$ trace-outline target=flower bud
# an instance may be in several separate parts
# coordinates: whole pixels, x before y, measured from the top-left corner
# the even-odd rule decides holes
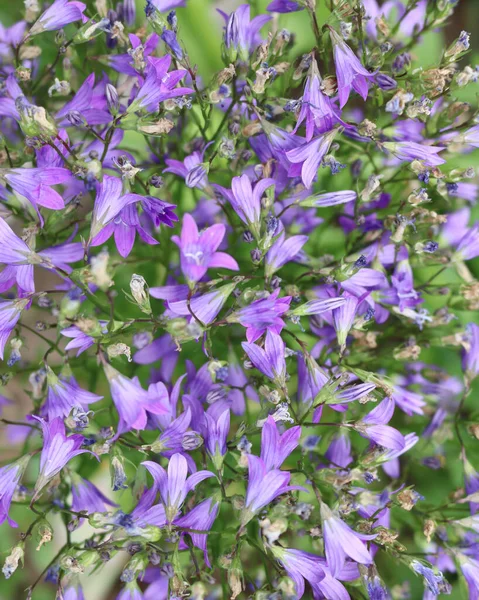
[[[108,108],[111,114],[117,115],[120,108],[118,93],[116,89],[112,84],[108,83],[106,86],[105,90]]]
[[[151,308],[148,289],[146,281],[142,276],[137,274],[133,274],[130,283],[130,288],[132,296],[134,300],[142,312],[146,314],[151,314]]]

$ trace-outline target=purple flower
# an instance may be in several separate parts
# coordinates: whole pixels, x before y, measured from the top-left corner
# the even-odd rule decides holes
[[[434,167],[445,163],[445,160],[437,155],[445,149],[445,147],[434,146],[430,145],[422,144],[410,141],[405,141],[403,142],[384,142],[383,146],[401,160],[408,161],[419,160],[426,166]]]
[[[294,12],[299,11],[305,9],[300,3],[293,0],[274,0],[267,6],[267,10],[271,12],[286,13]]]
[[[301,108],[297,120],[296,126],[293,132],[296,133],[302,123],[306,120],[306,139],[309,143],[315,133],[322,134],[332,129],[336,123],[344,124],[340,117],[340,112],[333,103],[332,99],[325,95],[321,90],[321,78],[317,64],[316,59],[312,56],[311,66],[307,77],[301,102]]]
[[[10,518],[8,514],[13,496],[21,479],[30,459],[30,455],[26,455],[14,462],[6,465],[0,468],[0,524],[2,524],[6,519],[11,527],[18,527],[18,524]]]
[[[230,59],[234,61],[238,55],[241,61],[248,61],[250,54],[260,42],[259,30],[272,18],[266,15],[259,15],[250,20],[250,6],[247,4],[242,4],[233,12],[229,16],[222,11],[218,11],[222,15],[226,22],[224,38],[225,46],[229,53]]]
[[[220,186],[215,186],[228,200],[239,217],[248,227],[257,241],[260,237],[261,219],[261,198],[267,188],[275,185],[274,179],[263,179],[258,181],[253,188],[250,180],[247,174],[232,178],[231,191]]]
[[[77,585],[69,585],[64,589],[63,596],[63,600],[85,600],[85,595],[84,597],[83,591],[80,585],[76,584]]]
[[[283,565],[288,575],[293,581],[295,585],[296,599],[301,599],[304,594],[305,588],[305,580],[312,584],[321,582],[324,578],[325,574],[319,561],[319,557],[313,554],[299,550],[285,548],[275,545],[270,548],[276,559]]]
[[[188,467],[186,458],[180,454],[175,454],[169,459],[168,471],[156,463],[149,461],[142,462],[141,464],[146,467],[153,477],[156,487],[160,494],[162,503],[164,507],[167,521],[169,523],[173,522],[179,511],[188,493],[194,489],[200,482],[207,478],[216,477],[212,472],[205,470],[200,470],[187,477]]]
[[[300,252],[305,243],[308,241],[308,236],[304,235],[295,235],[286,239],[286,236],[284,230],[282,230],[273,244],[266,254],[265,261],[265,274],[267,278],[271,278],[274,274],[278,270],[287,263],[294,259]]]
[[[333,323],[336,331],[338,342],[342,350],[345,350],[347,337],[351,329],[355,319],[360,301],[354,296],[349,295],[345,297],[345,303],[333,310]]]
[[[90,234],[90,243],[98,235],[103,228],[107,225],[128,205],[142,200],[142,196],[130,193],[122,194],[122,180],[116,177],[105,175],[102,183],[97,185],[97,193],[93,210]]]
[[[321,503],[321,516],[327,564],[333,577],[337,577],[343,568],[348,557],[358,563],[368,565],[373,563],[373,558],[363,542],[364,541],[375,539],[376,535],[366,535],[358,533],[353,530],[330,510],[326,504]]]
[[[41,426],[43,434],[43,446],[40,459],[40,471],[39,476],[35,485],[32,502],[38,499],[42,490],[55,475],[59,473],[72,458],[81,454],[86,453],[95,454],[85,449],[80,449],[85,439],[82,435],[76,434],[67,436],[65,432],[65,425],[62,419],[58,417],[49,422],[40,417],[34,415],[32,418],[39,422]]]
[[[281,317],[289,310],[291,297],[277,298],[281,290],[278,288],[266,297],[255,300],[250,304],[236,311],[227,317],[227,322],[238,322],[246,328],[246,333],[247,341],[251,343],[254,342],[266,332],[271,331],[279,335],[284,327],[284,322]]]
[[[286,152],[286,157],[292,164],[288,172],[288,177],[294,177],[301,176],[304,186],[309,190],[316,176],[319,167],[324,157],[328,152],[332,142],[337,133],[336,129],[332,131],[316,137],[309,142],[303,145]]]
[[[255,367],[265,375],[277,383],[281,388],[285,387],[286,381],[285,344],[279,335],[268,330],[266,334],[264,349],[253,343],[242,342],[242,347]]]
[[[111,396],[119,415],[118,434],[135,429],[140,430],[145,429],[149,413],[162,415],[167,412],[165,406],[155,398],[152,398],[147,391],[142,388],[137,378],[131,379],[123,375],[107,363],[104,363],[104,369],[110,385]]]
[[[44,413],[50,421],[56,417],[68,416],[72,408],[77,407],[83,408],[91,403],[97,402],[104,397],[97,395],[82,389],[72,376],[69,381],[65,379],[57,377],[51,369],[47,366],[47,396],[45,404],[43,408]]]
[[[300,200],[299,205],[305,207],[323,207],[334,206],[351,202],[357,200],[357,193],[351,190],[343,190],[336,192],[330,192],[309,196],[303,200]]]
[[[292,453],[294,449],[298,446],[301,435],[301,426],[292,427],[281,435],[278,430],[278,427],[273,417],[269,415],[262,428],[261,447],[261,452],[260,457],[264,464],[267,470],[279,469],[288,456]]]
[[[61,335],[72,339],[65,347],[66,351],[74,349],[78,349],[76,356],[78,356],[94,344],[95,342],[94,338],[83,332],[76,325],[72,325],[60,331]],[[106,334],[108,331],[107,327],[108,323],[107,321],[99,321],[98,323],[101,328],[102,333]]]
[[[158,110],[158,104],[168,99],[186,95],[194,93],[192,89],[184,87],[176,87],[180,80],[184,78],[186,74],[186,70],[175,70],[168,72],[171,62],[171,56],[167,55],[149,63],[146,69],[146,76],[133,101],[127,108],[127,113],[133,113],[143,109],[152,112]]]
[[[54,31],[60,29],[73,22],[83,19],[84,17],[83,13],[87,6],[80,1],[60,0],[55,0],[51,6],[46,11],[41,14],[28,33],[28,37],[47,31]]]
[[[12,331],[15,327],[21,315],[21,311],[26,307],[30,300],[26,298],[22,299],[6,300],[0,300],[0,359],[3,360],[5,346]]]
[[[458,552],[456,555],[463,575],[467,583],[469,595],[469,600],[476,600],[479,596],[479,560],[470,556]],[[446,593],[443,589],[439,592]]]
[[[201,151],[195,151],[191,154],[185,157],[183,161],[167,158],[165,161],[168,167],[162,173],[173,173],[184,178],[185,182],[188,187],[196,187],[200,189],[204,189],[208,186],[207,171],[202,165],[204,158],[204,154],[209,144],[206,144]]]
[[[395,403],[393,399],[387,397],[367,415],[354,425],[359,433],[370,439],[380,446],[393,450],[402,450],[405,446],[405,437],[398,431],[390,426],[386,425],[391,419],[394,413]]]
[[[155,245],[160,243],[146,231],[141,224],[136,206],[129,204],[92,239],[90,246],[96,246],[103,245],[114,234],[115,243],[118,251],[121,256],[125,258],[129,255],[133,247],[136,235],[139,235],[142,241],[150,245]]]
[[[102,513],[108,510],[107,506],[118,506],[103,494],[98,489],[94,484],[71,471],[70,475],[72,480],[72,502],[71,507],[73,511],[78,512],[85,511],[89,514],[97,512]]]
[[[187,280],[190,287],[194,287],[197,282],[203,278],[209,268],[215,267],[233,270],[239,270],[238,264],[232,257],[225,253],[216,251],[223,239],[227,228],[222,224],[216,224],[204,230],[200,233],[192,216],[188,213],[184,215],[181,236],[173,236],[172,239],[180,249],[180,253],[181,269]]]
[[[150,196],[142,197],[141,204],[144,211],[156,228],[163,224],[169,227],[173,227],[176,222],[178,222],[178,218],[174,212],[177,207],[158,198]]]
[[[227,450],[226,442],[230,427],[230,410],[225,410],[216,419],[209,411],[204,413],[205,424],[204,431],[205,447],[213,462],[217,470],[221,470],[223,462],[223,458]]]
[[[61,121],[62,126],[67,127],[71,124],[71,115],[79,116],[85,122],[90,126],[107,124],[112,121],[112,116],[108,108],[104,82],[101,81],[95,85],[95,74],[91,73],[84,81],[76,93],[70,101],[65,103],[57,113],[55,117]],[[65,151],[65,148],[61,143],[60,148],[61,153]],[[58,157],[57,152],[54,157]]]
[[[209,531],[211,528],[219,512],[219,503],[214,501],[211,497],[196,505],[190,512],[183,516],[176,519],[174,525],[180,528],[191,529],[201,531]],[[211,569],[211,564],[209,560],[207,549],[207,534],[203,533],[188,533],[191,537],[194,546],[202,550],[204,554],[204,559],[207,566]]]
[[[37,213],[39,205],[53,210],[59,210],[65,207],[64,201],[61,195],[50,186],[72,182],[72,173],[67,169],[57,167],[45,168],[28,168],[6,169],[1,175],[14,191],[28,199],[32,204]]]
[[[333,46],[334,59],[338,84],[338,90],[341,109],[347,102],[353,88],[365,101],[368,95],[368,81],[374,81],[374,75],[365,69],[357,57],[351,49],[336,32],[330,27],[330,35]]]
[[[464,455],[463,460],[464,474],[465,488],[467,496],[479,493],[479,474],[472,464],[471,464]],[[475,502],[471,501],[469,504],[471,514],[474,514],[479,511],[479,502]]]
[[[193,297],[189,302],[183,299],[178,301],[168,302],[168,313],[171,312],[173,317],[179,316],[188,316],[193,320],[198,320],[207,325],[214,321],[228,298],[235,288],[236,284],[227,284],[217,289],[207,293]],[[158,298],[154,291],[151,295]],[[187,296],[188,292],[183,295]]]
[[[186,0],[147,0],[159,11],[164,12],[180,7],[186,6]]]
[[[7,265],[27,265],[40,264],[45,261],[39,255],[32,251],[26,243],[16,235],[4,219],[0,217],[0,263]]]
[[[173,54],[178,61],[181,61],[183,57],[183,51],[177,39],[175,32],[171,30],[165,28],[161,34],[161,38],[169,49]]]
[[[261,458],[248,453],[247,457],[249,472],[245,503],[241,517],[242,526],[244,527],[254,516],[259,511],[279,496],[293,490],[304,490],[304,488],[297,486],[289,486],[291,476],[289,472],[285,472],[278,469],[269,470]]]

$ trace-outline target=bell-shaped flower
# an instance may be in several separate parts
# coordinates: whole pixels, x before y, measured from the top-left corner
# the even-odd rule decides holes
[[[35,485],[32,503],[40,496],[41,492],[51,479],[61,471],[72,458],[84,453],[88,453],[95,455],[91,451],[81,448],[85,440],[84,436],[77,434],[67,436],[65,430],[65,425],[62,418],[58,417],[49,422],[37,416],[32,416],[32,418],[39,422],[41,426],[43,434],[43,446],[40,458],[40,471],[39,476]]]
[[[298,445],[301,434],[301,427],[297,426],[293,427],[281,434],[279,433],[277,424],[271,414],[266,420],[262,428],[261,445],[261,452],[260,457],[265,466],[268,470],[276,469],[280,468],[286,459]]]
[[[256,368],[269,378],[277,383],[281,388],[285,387],[286,381],[285,344],[280,336],[268,330],[266,334],[264,349],[257,345],[258,344],[243,342],[242,346],[252,363]]]
[[[170,458],[167,471],[158,464],[151,461],[146,461],[141,464],[149,470],[155,482],[156,487],[160,494],[162,503],[164,507],[167,521],[169,523],[173,522],[185,500],[187,494],[192,491],[202,480],[216,476],[212,472],[205,470],[201,470],[194,473],[188,477],[188,466],[186,458],[180,454],[175,454]]]
[[[212,498],[208,498],[195,506],[190,512],[185,515],[178,518],[174,521],[174,525],[180,528],[190,529],[200,531],[209,531],[213,525],[219,511],[219,503],[214,501]],[[211,569],[211,565],[207,550],[207,533],[197,533],[191,532],[190,535],[194,546],[203,551],[206,565]],[[186,544],[181,540],[180,547],[186,548]]]
[[[337,578],[343,568],[347,557],[358,563],[368,565],[373,563],[373,559],[369,551],[363,542],[364,541],[375,539],[376,535],[367,535],[358,533],[353,530],[337,516],[333,512],[326,504],[321,503],[321,516],[325,548],[326,560],[332,576]]]
[[[226,232],[226,227],[222,224],[215,224],[199,233],[195,220],[191,215],[185,214],[183,218],[183,223],[180,237],[174,235],[172,239],[180,249],[180,258],[181,268],[191,288],[206,274],[208,268],[216,267],[233,270],[239,270],[238,264],[232,257],[225,253],[216,251],[223,239]]]
[[[6,519],[11,527],[18,527],[18,524],[10,518],[8,514],[12,500],[16,490],[30,459],[30,455],[25,455],[16,461],[0,468],[0,524],[2,524]]]

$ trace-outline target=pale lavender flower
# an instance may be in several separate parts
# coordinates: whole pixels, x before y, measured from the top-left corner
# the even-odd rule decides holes
[[[217,267],[233,270],[239,270],[238,264],[232,257],[225,253],[216,251],[223,239],[226,232],[226,227],[222,224],[216,224],[200,232],[193,217],[188,213],[183,216],[182,230],[180,237],[174,235],[172,239],[180,249],[180,253],[181,267],[190,287],[194,287],[197,282],[203,278],[209,268]]]
[[[101,184],[98,184],[96,197],[93,210],[90,234],[90,243],[98,235],[103,228],[107,225],[129,204],[141,201],[143,198],[139,195],[131,193],[122,194],[123,187],[121,179],[113,176],[105,175]]]
[[[81,388],[72,376],[69,380],[57,377],[51,368],[47,367],[47,395],[45,403],[43,407],[43,412],[50,421],[56,417],[64,417],[68,416],[72,409],[77,406],[84,408],[90,404],[101,400],[104,396],[99,396]]]
[[[358,533],[353,530],[337,516],[336,516],[326,504],[321,503],[321,516],[327,564],[333,577],[337,577],[343,568],[348,557],[358,563],[368,565],[373,563],[373,559],[369,551],[363,542],[364,541],[375,539],[376,535],[367,535]]]
[[[160,494],[162,503],[164,507],[167,520],[170,524],[175,519],[188,493],[194,489],[202,480],[216,476],[212,472],[205,470],[201,470],[194,473],[188,477],[188,467],[186,458],[180,454],[175,454],[170,458],[167,471],[159,465],[151,461],[142,462],[142,465],[146,467],[153,477],[156,487]]]
[[[146,428],[149,413],[161,415],[167,412],[165,406],[157,399],[151,396],[147,391],[143,389],[137,377],[130,379],[122,374],[107,363],[104,363],[104,369],[110,385],[111,396],[119,415],[118,434],[135,429],[142,430]]]
[[[288,172],[288,177],[294,177],[301,176],[304,185],[308,190],[312,185],[315,178],[319,167],[324,157],[328,152],[332,142],[336,134],[336,129],[332,131],[316,137],[309,142],[303,145],[286,152],[286,156],[291,165]]]
[[[291,428],[282,434],[280,434],[277,424],[271,414],[266,420],[262,428],[261,447],[261,452],[260,457],[264,464],[267,470],[278,469],[298,445],[301,434],[301,426],[296,426]]]
[[[341,119],[339,109],[334,105],[333,100],[324,94],[321,89],[321,85],[322,81],[319,72],[316,59],[312,56],[311,66],[307,77],[301,102],[301,108],[297,120],[296,126],[293,131],[295,134],[303,122],[306,121],[306,139],[309,143],[315,133],[324,133],[332,129],[336,123],[345,124]]]
[[[188,187],[196,187],[200,189],[205,189],[208,185],[208,180],[206,171],[202,164],[204,160],[204,154],[209,144],[206,144],[202,150],[197,150],[193,152],[181,161],[170,158],[166,158],[167,168],[163,170],[163,173],[173,173],[185,179],[185,182]]]
[[[271,550],[276,559],[280,562],[285,569],[288,575],[294,581],[297,600],[301,599],[305,591],[305,580],[312,584],[321,582],[324,578],[325,574],[317,556],[307,552],[290,548],[284,548],[280,546],[274,545]]]
[[[253,343],[242,342],[242,347],[255,367],[269,378],[276,382],[281,387],[285,388],[286,377],[285,344],[280,336],[268,330],[266,334],[264,349]]]
[[[354,425],[357,431],[380,446],[393,450],[402,450],[405,446],[406,442],[404,436],[397,430],[390,426],[386,425],[391,419],[394,413],[395,403],[393,399],[387,397],[369,413]]]
[[[245,503],[242,513],[241,518],[242,525],[245,526],[254,516],[259,511],[279,496],[293,490],[304,490],[299,486],[290,486],[290,473],[276,469],[268,470],[262,459],[249,453],[247,456],[249,472]]]
[[[271,278],[274,274],[278,270],[287,263],[297,257],[305,243],[308,241],[308,236],[304,235],[296,235],[286,238],[284,230],[282,230],[273,244],[266,254],[265,261],[265,273],[267,278]]]
[[[14,191],[28,199],[38,213],[38,206],[42,206],[54,210],[59,210],[64,208],[65,204],[61,195],[53,189],[54,185],[70,183],[73,179],[71,172],[67,169],[59,167],[45,168],[23,168],[7,169],[0,173],[0,177],[4,178]]]
[[[209,531],[213,525],[219,511],[219,503],[214,501],[212,498],[208,498],[197,505],[189,512],[185,515],[176,519],[173,524],[180,528],[190,529],[200,531]],[[207,533],[188,533],[191,537],[194,546],[202,550],[204,554],[204,559],[207,566],[211,569],[211,565],[207,550]],[[185,549],[187,545],[183,543]]]
[[[274,180],[269,178],[260,180],[252,187],[251,181],[247,175],[232,178],[231,190],[219,186],[215,186],[220,192],[230,203],[238,216],[248,227],[255,238],[259,240],[261,224],[261,199],[266,189],[276,184]]]
[[[204,413],[205,425],[203,429],[205,443],[205,447],[213,462],[217,470],[222,469],[223,458],[227,451],[226,442],[230,427],[230,411],[226,410],[220,414],[217,418],[212,414],[210,414],[211,409]]]
[[[169,54],[154,61],[154,63],[150,62],[146,69],[146,77],[135,98],[131,104],[127,107],[127,113],[133,113],[143,109],[150,111],[157,111],[159,103],[172,98],[192,94],[193,90],[189,88],[176,86],[186,75],[186,70],[175,70],[168,72],[172,59]]]
[[[426,166],[434,167],[445,163],[446,161],[441,157],[437,155],[445,149],[445,147],[435,146],[417,143],[412,141],[404,141],[402,142],[384,142],[383,146],[398,158],[403,161],[408,161],[419,160]]]
[[[28,305],[30,301],[28,298],[20,299],[8,300],[0,300],[0,359],[3,360],[5,346],[10,335],[20,318],[22,310]]]
[[[360,301],[359,299],[354,296],[349,295],[345,297],[345,303],[333,310],[333,322],[339,344],[342,350],[346,347],[346,341],[355,319]]]
[[[251,19],[250,16],[250,6],[247,4],[242,4],[234,11],[229,15],[220,10],[218,11],[226,21],[224,39],[226,49],[229,50],[231,58],[235,60],[235,53],[237,53],[242,61],[247,61],[250,54],[261,41],[259,34],[260,29],[272,18],[266,15],[259,15]]]
[[[189,302],[185,299],[173,301],[168,301],[168,309],[167,314],[171,312],[171,316],[188,316],[193,320],[198,320],[207,325],[214,321],[228,298],[235,288],[235,283],[227,284],[213,291],[193,297]],[[153,293],[153,297],[158,297]],[[183,295],[187,296],[188,292]]]
[[[86,511],[89,514],[98,512],[100,513],[109,511],[108,506],[118,506],[106,497],[94,484],[78,475],[77,473],[71,472],[70,474],[72,481],[72,500],[71,509],[76,512]]]
[[[28,32],[28,37],[47,31],[54,31],[60,29],[73,22],[84,19],[83,11],[87,8],[84,3],[74,0],[55,0],[40,16]]]
[[[94,344],[95,342],[94,338],[83,332],[76,325],[73,325],[61,330],[60,334],[72,340],[65,346],[65,351],[76,349],[78,349],[76,356],[78,356]],[[108,322],[100,320],[98,323],[103,334],[106,334],[108,330],[107,328]]]
[[[236,311],[227,317],[227,322],[238,322],[246,328],[246,333],[247,341],[251,343],[254,342],[266,332],[271,331],[279,335],[284,327],[284,322],[281,317],[289,310],[291,297],[277,298],[281,290],[278,288],[266,297],[255,300],[250,304]]]
[[[39,476],[35,485],[32,502],[38,499],[43,489],[54,476],[60,472],[71,459],[81,454],[86,453],[94,454],[88,450],[80,448],[86,439],[83,436],[78,434],[67,436],[65,432],[65,425],[62,419],[58,417],[49,422],[40,417],[34,415],[32,418],[39,422],[41,426],[43,434],[43,446],[40,459],[40,471]]]
[[[9,525],[16,528],[18,525],[15,521],[10,518],[8,514],[14,494],[26,468],[30,459],[30,455],[25,455],[16,461],[0,468],[0,524],[7,520]]]
[[[368,81],[373,81],[375,74],[368,71],[361,63],[358,58],[351,49],[337,33],[330,27],[330,35],[333,46],[334,59],[338,84],[338,90],[341,109],[347,103],[352,89],[353,89],[366,101],[368,94]]]
[[[309,196],[303,200],[300,200],[299,205],[305,207],[323,207],[334,206],[348,203],[356,200],[357,196],[356,192],[349,190],[341,190],[343,191],[332,192],[328,192],[311,196]]]

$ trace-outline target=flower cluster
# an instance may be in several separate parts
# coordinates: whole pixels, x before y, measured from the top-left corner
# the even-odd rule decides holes
[[[206,0],[121,0],[26,0],[5,8],[17,22],[0,24],[0,421],[1,425],[0,510],[5,598],[80,600],[170,600],[212,598],[382,600],[446,595],[479,598],[479,414],[474,402],[479,370],[478,280],[479,222],[474,221],[479,190],[475,170],[479,145],[478,68],[466,64],[470,35],[463,31],[425,64],[418,61],[418,49],[450,19],[459,1],[427,0],[272,0],[262,14],[257,1],[215,10]],[[196,29],[200,3],[210,38],[201,57],[188,37]]]

